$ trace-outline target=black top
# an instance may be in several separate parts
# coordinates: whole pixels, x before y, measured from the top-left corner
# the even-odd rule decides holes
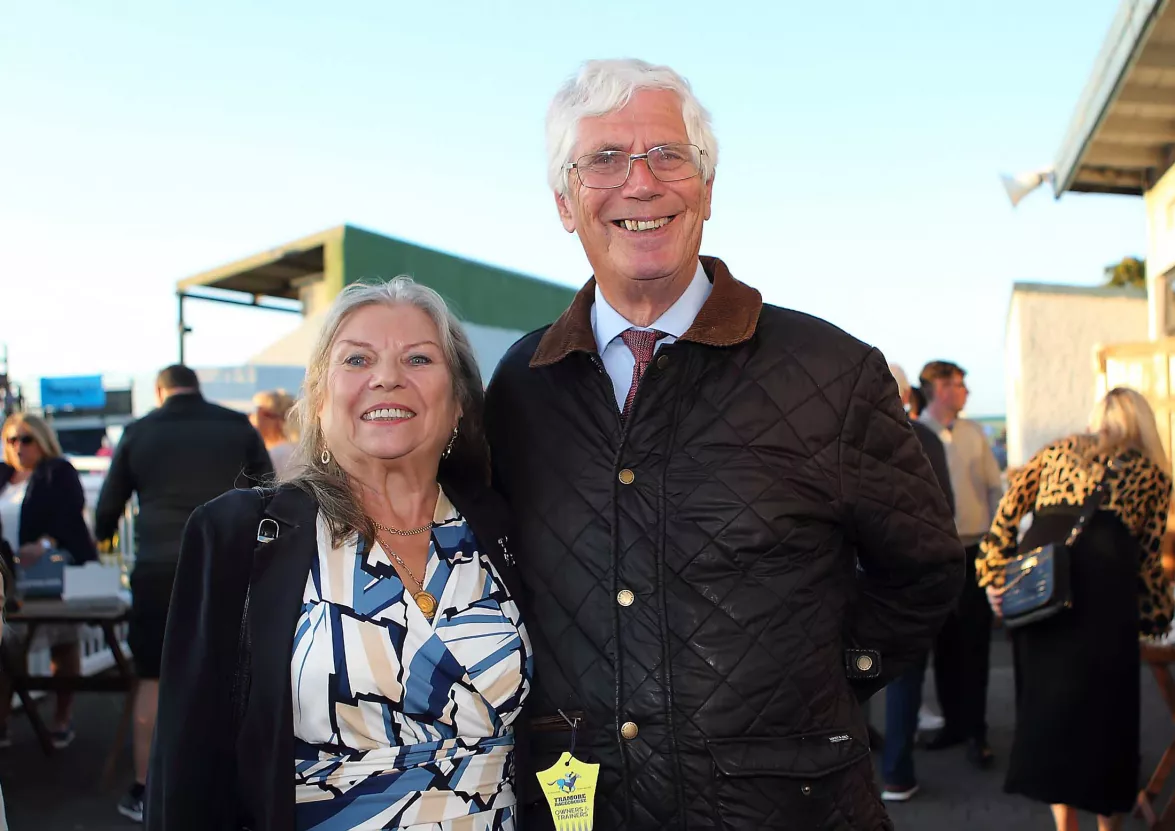
[[[138,493],[139,509],[135,524],[136,561],[174,564],[179,557],[179,545],[185,523],[193,509],[238,486],[252,486],[273,474],[273,468],[262,439],[244,414],[205,401],[199,393],[172,395],[161,407],[128,426],[116,450],[96,507],[95,532],[98,539],[107,539],[114,534],[132,491]]]
[[[68,460],[60,457],[43,460],[34,470],[29,478],[21,509],[18,539],[20,545],[35,541],[43,536],[52,537],[57,543],[58,548],[69,552],[77,564],[97,559],[97,550],[83,516],[84,494],[77,471]],[[15,470],[7,464],[0,464],[0,483],[7,487]]]
[[[923,450],[929,462],[953,512],[955,507],[953,489],[950,481],[949,470],[945,448],[940,438],[927,426],[911,418],[910,423],[922,445]]]

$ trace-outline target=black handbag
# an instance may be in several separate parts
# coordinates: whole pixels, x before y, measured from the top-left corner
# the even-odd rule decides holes
[[[1051,618],[1072,606],[1071,567],[1071,552],[1088,522],[1104,502],[1108,486],[1118,473],[1117,458],[1109,463],[1094,490],[1087,498],[1067,538],[1062,542],[1050,542],[1029,551],[1007,562],[1004,567],[1004,585],[995,593],[1001,596],[1001,610],[1005,628],[1013,629]]]

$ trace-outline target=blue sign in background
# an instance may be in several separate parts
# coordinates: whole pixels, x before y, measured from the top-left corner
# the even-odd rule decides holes
[[[40,382],[41,407],[58,410],[99,409],[105,408],[106,396],[102,383],[102,375],[72,377],[42,378]]]

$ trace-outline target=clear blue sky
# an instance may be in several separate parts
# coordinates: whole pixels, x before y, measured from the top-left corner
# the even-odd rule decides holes
[[[820,315],[884,350],[913,374],[928,358],[952,358],[969,369],[973,413],[1002,413],[1004,321],[1013,281],[1097,284],[1107,263],[1145,250],[1144,209],[1136,197],[1034,195],[1013,212],[997,176],[1051,163],[1116,9],[1116,0],[993,0],[980,4],[929,2],[758,3],[340,2],[61,2],[5,3],[0,39],[0,342],[8,343],[14,376],[148,373],[176,359],[174,282],[181,278],[344,221],[574,286],[590,274],[578,241],[562,231],[546,184],[542,118],[554,89],[584,58],[630,56],[671,64],[687,77],[712,113],[722,154],[702,252],[724,257],[737,277],[761,289],[768,301]],[[297,322],[284,315],[192,306],[189,364],[237,365]]]

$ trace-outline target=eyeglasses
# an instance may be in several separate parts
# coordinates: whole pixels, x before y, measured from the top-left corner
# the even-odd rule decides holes
[[[700,174],[702,157],[706,152],[693,144],[673,143],[650,148],[646,153],[630,154],[620,151],[603,151],[585,155],[565,165],[566,170],[575,170],[582,184],[586,187],[594,189],[608,189],[621,187],[628,181],[634,160],[645,160],[653,176],[661,182],[671,182],[685,180]]]
[[[33,436],[25,434],[26,435],[12,435],[6,438],[7,445],[14,446],[18,445],[26,446],[31,445],[35,440]]]

